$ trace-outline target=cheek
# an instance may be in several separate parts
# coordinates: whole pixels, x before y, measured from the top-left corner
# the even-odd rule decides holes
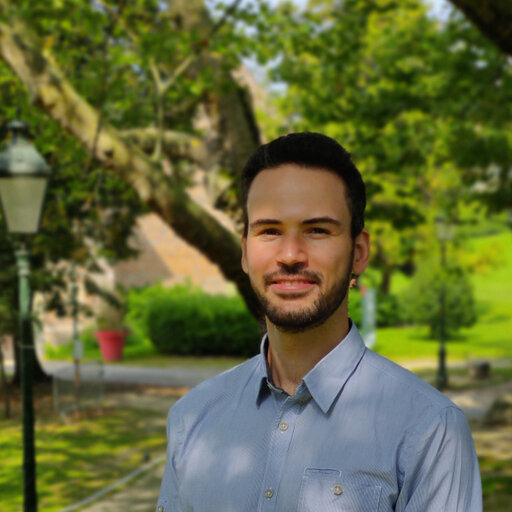
[[[324,250],[313,253],[315,254],[310,254],[310,267],[325,274],[324,278],[329,279],[331,276],[335,278],[346,273],[351,264],[350,257],[350,251],[344,248],[341,251],[339,246],[335,247],[329,248],[324,248]]]
[[[244,253],[245,266],[244,270],[249,273],[253,273],[265,270],[272,261],[271,251],[269,247],[265,246],[263,248],[260,244],[253,242],[246,245]]]
[[[326,243],[322,244],[311,244],[308,249],[310,261],[315,262],[319,265],[326,267],[334,267],[340,264],[346,258],[345,254],[346,252],[345,247],[337,243]]]

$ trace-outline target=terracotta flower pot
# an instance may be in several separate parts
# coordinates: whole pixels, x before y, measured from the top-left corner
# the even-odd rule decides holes
[[[127,334],[127,330],[119,330],[117,331],[96,331],[95,335],[98,340],[103,360],[106,362],[120,361],[123,356],[123,351]]]

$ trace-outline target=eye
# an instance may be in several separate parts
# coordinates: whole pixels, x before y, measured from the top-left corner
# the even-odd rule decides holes
[[[308,234],[309,234],[313,236],[318,237],[326,236],[330,234],[330,230],[326,228],[318,226],[313,226],[308,230]]]
[[[257,235],[260,236],[273,237],[277,236],[281,233],[280,232],[277,228],[273,227],[266,227],[268,228],[263,228],[257,232]]]

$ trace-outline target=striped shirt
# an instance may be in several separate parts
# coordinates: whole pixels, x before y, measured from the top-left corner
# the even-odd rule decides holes
[[[266,362],[266,338],[262,343],[260,354],[240,365],[201,384],[176,403],[170,410],[167,427],[168,441],[167,460],[156,511],[161,512],[389,512],[482,512],[480,474],[470,429],[462,412],[446,397],[408,371],[366,348],[356,328],[353,324],[348,335],[307,374],[292,397],[272,384]]]

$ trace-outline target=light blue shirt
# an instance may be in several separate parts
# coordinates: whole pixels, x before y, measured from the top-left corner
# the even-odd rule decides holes
[[[240,365],[201,384],[176,403],[170,410],[167,429],[168,439],[167,460],[157,507],[158,512],[388,512],[482,512],[480,475],[470,429],[462,412],[442,394],[406,370],[366,348],[356,328],[352,326],[348,335],[306,375],[292,397],[270,383],[265,354],[265,339],[259,355]]]

